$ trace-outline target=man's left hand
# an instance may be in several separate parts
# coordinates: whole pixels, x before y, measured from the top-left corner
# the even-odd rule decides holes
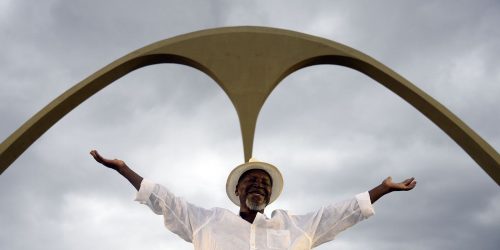
[[[417,183],[413,177],[405,180],[404,181],[399,183],[395,183],[392,181],[392,177],[389,176],[384,180],[382,184],[390,190],[388,191],[407,191],[411,190],[415,187]]]

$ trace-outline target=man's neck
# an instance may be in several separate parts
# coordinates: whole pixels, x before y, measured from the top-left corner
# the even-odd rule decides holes
[[[257,213],[263,213],[263,209],[262,211],[258,211],[250,210],[244,211],[240,210],[240,214],[239,212],[240,217],[252,224],[253,224],[254,221],[257,215]]]

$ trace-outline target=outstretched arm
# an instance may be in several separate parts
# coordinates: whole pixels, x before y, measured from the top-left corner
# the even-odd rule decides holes
[[[93,150],[89,153],[93,156],[96,161],[107,167],[115,170],[128,180],[136,189],[137,190],[139,190],[143,178],[140,176],[126,165],[124,161],[117,159],[110,160],[110,159],[103,158],[96,150]]]
[[[395,191],[408,191],[412,189],[416,186],[416,182],[417,183],[413,177],[405,180],[403,182],[397,183],[392,182],[392,178],[391,177],[387,177],[380,185],[376,187],[369,191],[370,198],[372,204],[376,201],[381,197],[386,194]]]

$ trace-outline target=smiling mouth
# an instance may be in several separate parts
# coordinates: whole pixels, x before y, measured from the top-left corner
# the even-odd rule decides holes
[[[248,191],[248,194],[251,194],[265,196],[266,194],[266,192],[264,190],[258,189],[252,189]]]

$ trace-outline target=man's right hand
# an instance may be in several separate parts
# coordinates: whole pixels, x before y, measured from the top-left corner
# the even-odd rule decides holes
[[[96,161],[107,167],[118,171],[121,169],[122,169],[127,166],[124,161],[117,159],[110,160],[110,159],[103,158],[96,150],[92,150],[90,153],[94,158]]]
[[[90,154],[93,156],[96,161],[107,167],[115,170],[128,180],[136,189],[137,190],[139,190],[143,178],[127,166],[124,161],[118,159],[114,159],[112,160],[104,158],[95,150],[91,150]]]

